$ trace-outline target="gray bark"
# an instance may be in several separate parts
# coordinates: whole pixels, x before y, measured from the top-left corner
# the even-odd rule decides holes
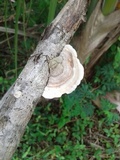
[[[14,84],[11,87],[5,95],[0,102],[0,160],[10,160],[17,147],[24,132],[25,128],[31,117],[35,107],[40,100],[42,94],[47,83],[49,75],[49,60],[59,55],[64,46],[68,43],[80,24],[84,21],[85,11],[87,3],[87,0],[69,0],[68,2],[59,14],[52,23],[46,30],[42,39],[39,43],[34,52],[29,59],[25,67]]]

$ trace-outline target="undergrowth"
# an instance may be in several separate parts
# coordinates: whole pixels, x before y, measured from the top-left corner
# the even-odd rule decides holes
[[[104,96],[106,92],[111,91],[116,89],[119,90],[120,82],[120,78],[118,75],[120,71],[119,68],[118,58],[120,54],[119,49],[119,41],[112,46],[100,61],[98,66],[95,69],[95,74],[92,79],[89,83],[84,80],[80,86],[72,93],[68,95],[65,95],[61,98],[59,100],[45,101],[38,105],[30,122],[27,127],[26,132],[18,149],[13,159],[14,160],[20,159],[37,160],[84,160],[92,159],[101,160],[114,160],[119,159],[120,141],[120,137],[119,122],[120,118],[118,113],[115,111],[116,106],[112,104],[107,100],[101,97],[101,108],[97,108],[94,103],[94,99],[95,99],[99,96]]]
[[[94,69],[94,74],[89,82],[84,79],[78,88],[72,93],[68,95],[63,95],[60,99],[49,101],[44,100],[37,106],[31,119],[26,129],[25,133],[17,150],[12,160],[94,160],[117,160],[120,156],[120,119],[119,115],[116,111],[116,106],[112,104],[104,98],[105,93],[115,90],[120,91],[120,40],[118,40],[102,57],[97,65]],[[0,55],[0,96],[2,96],[14,82],[16,78],[15,75],[20,73],[26,63],[27,59],[34,50],[38,40],[47,24],[50,20],[48,15],[54,16],[54,14],[59,12],[65,3],[65,0],[58,0],[57,5],[54,9],[55,13],[51,12],[50,6],[50,0],[40,1],[21,1],[22,8],[20,8],[20,13],[18,18],[15,23],[15,17],[17,2],[11,3],[6,0],[4,2],[0,2],[1,12],[1,19],[0,24],[5,27],[14,28],[17,22],[19,25],[17,31],[22,30],[23,36],[22,34],[15,38],[14,37],[8,28],[8,32],[2,33],[0,37],[1,42]],[[100,106],[96,106],[94,102],[100,96]],[[15,48],[17,44],[19,46],[18,50]],[[14,43],[15,39],[18,43]],[[17,66],[17,72],[15,71]]]

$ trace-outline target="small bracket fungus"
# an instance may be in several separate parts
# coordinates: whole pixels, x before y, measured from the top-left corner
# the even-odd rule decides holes
[[[20,91],[16,91],[14,94],[15,99],[16,98],[19,98],[22,94],[22,92]]]
[[[84,74],[84,69],[82,65],[79,60],[78,60],[76,51],[75,50],[72,46],[66,44],[62,51],[60,55],[60,56],[57,57],[52,59],[49,64],[50,70],[50,77],[47,86],[46,86],[42,96],[45,98],[49,99],[61,97],[62,95],[66,93],[68,94],[75,90],[76,88],[80,83],[83,78]]]

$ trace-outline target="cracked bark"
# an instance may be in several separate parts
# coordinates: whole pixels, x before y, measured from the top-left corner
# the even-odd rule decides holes
[[[31,117],[35,107],[40,100],[40,98],[47,83],[49,75],[49,60],[59,55],[64,46],[68,43],[75,32],[79,26],[84,20],[84,18],[86,11],[87,0],[69,0],[65,6],[59,14],[51,24],[46,30],[41,41],[39,43],[34,52],[29,59],[25,67],[21,73],[16,81],[4,96],[0,102],[0,160],[10,160],[17,147],[24,132],[25,128]]]

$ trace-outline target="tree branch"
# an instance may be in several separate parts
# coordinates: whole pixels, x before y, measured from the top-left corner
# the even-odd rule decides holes
[[[87,0],[69,0],[68,2],[59,14],[51,24],[46,30],[42,39],[39,43],[36,49],[29,59],[25,67],[14,84],[5,95],[0,102],[0,160],[10,160],[17,147],[24,132],[26,126],[30,119],[35,107],[40,100],[40,98],[47,83],[49,75],[49,60],[59,55],[66,43],[68,43],[80,24],[83,22],[87,3]]]

